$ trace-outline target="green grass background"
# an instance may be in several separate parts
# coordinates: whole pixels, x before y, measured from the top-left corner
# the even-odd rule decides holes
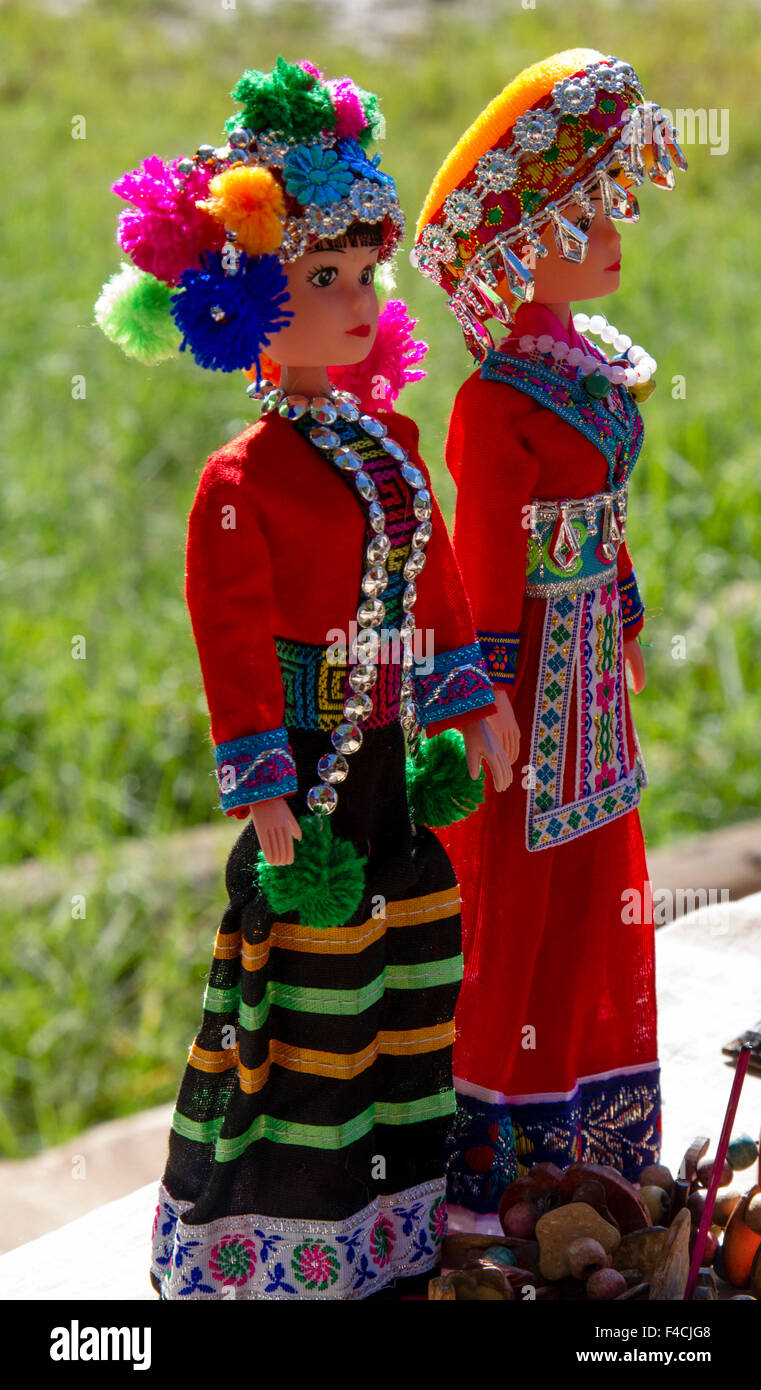
[[[267,14],[203,3],[103,0],[56,12],[28,4],[3,6],[4,53],[0,99],[6,181],[2,222],[4,320],[2,389],[4,428],[0,757],[0,833],[7,865],[35,856],[69,867],[83,851],[95,851],[97,871],[80,884],[75,869],[61,899],[29,914],[12,892],[4,895],[0,941],[0,1151],[17,1156],[65,1138],[86,1124],[172,1098],[194,1028],[224,887],[209,904],[117,867],[123,837],[159,837],[218,817],[205,701],[183,596],[185,523],[204,459],[252,418],[242,378],[202,372],[188,355],[150,370],[125,359],[92,324],[92,306],[102,283],[120,264],[112,180],[152,152],[169,159],[219,135],[233,104],[228,93],[242,69],[305,56],[380,93],[387,124],[383,166],[395,175],[411,231],[431,176],[467,124],[521,67],[559,49],[584,43],[631,61],[649,94],[666,107],[727,110],[731,145],[720,158],[698,143],[685,148],[691,166],[672,194],[644,186],[640,225],[625,230],[622,289],[598,307],[657,356],[659,387],[644,409],[648,438],[632,484],[629,537],[647,610],[648,686],[634,706],[650,780],[641,813],[649,846],[753,816],[759,807],[759,643],[761,639],[761,500],[759,494],[759,106],[761,42],[756,4],[541,1],[533,11],[518,4],[432,4],[397,43],[366,23],[326,23],[319,4],[282,3]],[[441,294],[408,266],[409,234],[397,278],[429,344],[429,378],[403,395],[400,407],[414,415],[448,517],[454,500],[441,449],[453,394],[472,366]],[[71,919],[71,895],[87,892],[87,918]],[[671,379],[685,376],[686,398],[672,399]],[[86,660],[71,659],[75,637],[86,638]],[[86,139],[70,137],[75,117],[85,117]],[[686,659],[671,656],[676,636],[686,638]],[[74,378],[84,380],[85,399],[72,398]]]

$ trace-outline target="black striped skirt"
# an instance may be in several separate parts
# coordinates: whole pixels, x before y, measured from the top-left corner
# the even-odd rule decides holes
[[[217,933],[200,1028],[193,1041],[178,1095],[154,1224],[151,1280],[163,1299],[362,1299],[384,1291],[406,1292],[436,1268],[446,1225],[444,1145],[454,1105],[451,1058],[455,1007],[461,976],[459,890],[449,859],[433,832],[410,825],[404,780],[404,746],[400,728],[396,725],[368,732],[340,792],[332,828],[368,856],[365,896],[346,926],[321,929],[297,924],[295,913],[276,918],[256,888],[253,869],[259,845],[250,820],[231,851],[225,874],[229,901]],[[294,730],[291,735],[300,785],[290,807],[301,815],[319,756],[330,749],[327,734]]]

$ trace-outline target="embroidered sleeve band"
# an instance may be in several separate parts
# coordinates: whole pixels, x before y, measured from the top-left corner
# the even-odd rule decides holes
[[[493,684],[511,686],[515,684],[519,643],[519,633],[499,633],[478,631],[477,636],[490,678]]]
[[[633,631],[634,627],[640,628],[644,617],[644,608],[638,590],[635,575],[633,571],[627,579],[619,581],[619,590],[621,601],[624,635],[627,637],[636,635]]]
[[[491,705],[493,701],[493,691],[481,650],[477,642],[467,646],[441,653],[434,658],[433,671],[426,673],[416,673],[414,677],[415,697],[420,724],[426,727],[434,722]]]
[[[289,745],[286,728],[251,735],[218,744],[215,749],[216,773],[223,810],[296,792],[297,781],[294,757]]]

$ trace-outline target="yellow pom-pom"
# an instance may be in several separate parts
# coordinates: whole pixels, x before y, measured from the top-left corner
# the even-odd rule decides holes
[[[273,253],[282,243],[282,220],[285,215],[285,202],[280,184],[268,169],[237,164],[212,178],[209,185],[209,198],[195,204],[236,233],[237,244],[251,255]]]

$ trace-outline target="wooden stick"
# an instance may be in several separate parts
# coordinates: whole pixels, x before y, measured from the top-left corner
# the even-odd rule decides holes
[[[733,1125],[745,1076],[747,1072],[751,1053],[750,1045],[746,1044],[742,1046],[738,1054],[736,1070],[728,1104],[713,1166],[711,1178],[693,1251],[685,1293],[685,1300],[690,1300],[693,1294],[702,1260],[709,1228],[712,1220],[716,1197],[725,1162]]]

